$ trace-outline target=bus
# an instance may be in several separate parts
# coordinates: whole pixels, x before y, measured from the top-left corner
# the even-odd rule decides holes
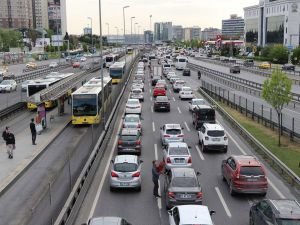
[[[74,73],[68,73],[62,74],[57,72],[53,72],[49,74],[46,77],[37,79],[27,85],[27,98],[31,97],[41,91],[49,87],[66,78],[70,76],[74,75]],[[45,104],[45,108],[48,109],[55,107],[57,105],[56,101],[46,101]],[[34,103],[28,101],[27,104],[27,108],[32,110],[37,108],[37,105]]]
[[[108,68],[116,62],[117,62],[117,61],[120,57],[120,55],[118,54],[110,54],[106,56],[105,59],[105,66]]]
[[[111,77],[104,77],[103,87],[104,93],[104,103],[102,103],[102,83],[101,78],[93,78],[78,89],[72,93],[72,125],[85,125],[98,124],[101,122],[102,114],[101,116],[102,111],[102,107],[104,107],[104,112],[108,111],[108,106],[111,105],[112,81]]]
[[[133,47],[127,47],[127,52],[125,53],[129,54],[133,54]]]
[[[110,66],[109,70],[109,74],[112,79],[112,84],[117,84],[121,82],[122,78],[125,73],[125,62],[116,62],[111,66]]]

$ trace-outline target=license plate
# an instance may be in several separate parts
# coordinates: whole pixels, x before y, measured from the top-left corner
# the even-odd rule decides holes
[[[186,161],[183,159],[175,159],[175,163],[184,163]]]
[[[212,138],[212,141],[220,141],[220,139],[218,138]]]
[[[192,197],[191,196],[190,194],[181,194],[180,197],[184,199],[188,199]]]
[[[255,179],[251,178],[248,178],[250,179],[247,179],[247,181],[252,182],[254,182],[258,180],[258,179],[253,178]]]
[[[120,186],[129,186],[129,183],[122,182],[121,181]]]

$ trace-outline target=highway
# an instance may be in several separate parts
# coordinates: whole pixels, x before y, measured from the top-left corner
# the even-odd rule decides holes
[[[147,70],[147,78],[145,82],[145,100],[142,104],[142,115],[143,119],[142,124],[143,129],[142,146],[142,152],[141,157],[144,161],[142,169],[142,192],[124,191],[110,192],[109,186],[110,166],[110,161],[116,154],[117,135],[121,124],[122,111],[118,113],[119,118],[114,128],[114,134],[111,139],[96,175],[79,213],[75,224],[81,224],[87,221],[90,217],[103,216],[119,216],[125,218],[134,225],[169,225],[167,212],[165,208],[165,195],[161,192],[162,198],[155,198],[152,194],[153,183],[151,174],[152,160],[157,159],[162,160],[162,149],[160,139],[160,127],[166,123],[179,123],[184,127],[185,141],[191,148],[193,167],[195,170],[201,172],[200,180],[203,190],[204,199],[203,204],[216,211],[216,215],[213,216],[214,225],[243,225],[248,224],[248,217],[249,209],[253,202],[263,198],[256,195],[239,195],[235,197],[230,196],[228,185],[222,181],[220,168],[222,160],[232,154],[238,155],[243,154],[257,155],[250,146],[231,128],[229,124],[218,115],[217,120],[222,124],[226,131],[229,138],[229,145],[227,153],[214,153],[210,154],[201,152],[198,143],[197,133],[192,125],[191,114],[188,110],[188,102],[179,100],[178,94],[173,93],[172,89],[168,86],[168,96],[171,101],[171,113],[157,112],[153,112],[152,108],[153,104],[152,91]],[[296,197],[269,166],[261,159],[260,159],[265,165],[269,182],[269,189],[266,197],[275,199],[280,198],[289,198],[296,199]],[[186,81],[186,86],[190,86],[195,92],[201,84],[196,77],[196,73],[192,72],[192,77],[181,77]],[[164,176],[161,176],[160,181],[161,191],[164,184]],[[123,98],[122,109],[124,109],[126,98]],[[180,76],[182,76],[180,71],[175,72]],[[127,97],[130,91],[127,90]]]

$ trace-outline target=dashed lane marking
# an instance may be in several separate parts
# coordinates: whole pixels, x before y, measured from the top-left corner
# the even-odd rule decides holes
[[[155,132],[155,124],[153,120],[152,125],[153,132]]]
[[[190,129],[187,123],[188,122],[184,122],[185,125],[188,132],[190,132]]]
[[[195,146],[195,147],[198,153],[200,158],[202,159],[200,160],[205,160],[205,159],[198,145]]]
[[[282,193],[269,178],[268,180],[268,184],[270,184],[270,185],[274,190],[280,198],[285,199],[286,198]]]
[[[179,107],[177,107],[179,113],[182,114],[182,113]]]
[[[221,193],[218,187],[215,187],[215,189],[220,200],[224,208],[227,215],[227,216],[231,218],[232,216],[230,211]]]
[[[176,101],[174,97],[173,96],[173,101]]]

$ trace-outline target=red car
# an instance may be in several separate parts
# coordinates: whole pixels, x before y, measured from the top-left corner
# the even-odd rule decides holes
[[[75,62],[72,64],[73,68],[80,68],[80,63],[79,62]]]
[[[263,165],[258,161],[258,159],[253,156],[243,155],[233,155],[222,161],[222,169],[221,167],[223,179],[228,183],[229,187],[230,194],[233,195],[237,193],[256,194],[260,194],[264,196],[266,195],[268,187],[268,183]]]
[[[153,97],[162,96],[166,96],[166,90],[164,86],[165,85],[156,85],[153,91]]]

